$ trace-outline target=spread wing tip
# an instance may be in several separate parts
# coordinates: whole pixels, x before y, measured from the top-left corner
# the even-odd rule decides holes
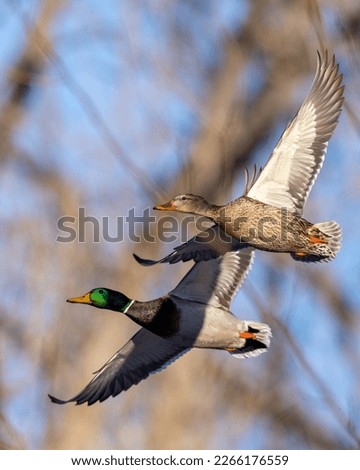
[[[133,254],[134,259],[141,265],[144,266],[152,266],[162,262],[162,260],[156,260],[144,259],[134,253]]]
[[[48,396],[52,403],[58,404],[62,405],[67,403],[73,401],[72,399],[68,400],[62,400],[55,397],[50,394],[48,394]]]

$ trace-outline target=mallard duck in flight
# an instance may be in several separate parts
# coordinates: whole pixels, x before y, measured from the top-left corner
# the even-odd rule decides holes
[[[323,164],[329,140],[335,129],[342,108],[344,88],[335,58],[329,59],[327,51],[324,55],[318,54],[317,69],[313,83],[307,97],[295,117],[286,129],[264,168],[256,176],[256,170],[251,179],[247,173],[244,195],[229,203],[221,206],[209,203],[203,197],[191,194],[183,194],[176,196],[167,203],[156,205],[154,209],[162,211],[174,211],[191,213],[207,217],[217,224],[221,230],[209,229],[178,248],[171,254],[158,261],[144,260],[135,255],[136,259],[142,264],[149,265],[161,262],[175,262],[190,259],[204,259],[221,254],[230,249],[239,249],[240,245],[234,240],[257,249],[274,252],[288,252],[295,260],[309,262],[328,261],[334,258],[340,248],[341,228],[336,222],[331,221],[313,224],[302,217],[304,205],[317,176]],[[210,239],[212,244],[204,247]]]
[[[87,304],[102,309],[108,309],[125,314],[142,327],[133,337],[102,366],[88,385],[71,399],[62,400],[49,395],[52,402],[60,404],[71,402],[92,404],[118,394],[145,379],[151,374],[163,369],[192,348],[206,348],[226,350],[235,357],[244,358],[258,355],[266,350],[270,343],[271,331],[268,325],[256,322],[240,320],[229,311],[231,301],[244,281],[252,265],[254,253],[250,247],[243,250],[230,252],[221,257],[205,262],[196,263],[175,288],[168,294],[154,300],[143,302],[130,299],[124,294],[105,288],[97,288],[80,297],[70,298],[67,302]]]

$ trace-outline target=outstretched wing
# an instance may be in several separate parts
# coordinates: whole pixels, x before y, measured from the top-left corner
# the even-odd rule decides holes
[[[196,263],[170,294],[182,299],[211,305],[218,308],[229,310],[232,300],[242,285],[248,274],[252,266],[255,254],[253,248],[248,247],[241,250],[226,253],[224,256],[204,262],[204,261]]]
[[[335,62],[335,57],[330,59],[327,52],[322,56],[318,51],[318,59],[316,75],[309,93],[296,116],[286,129],[264,168],[255,182],[247,193],[247,196],[265,203],[278,207],[282,207],[301,215],[309,193],[322,166],[326,153],[328,142],[335,129],[342,108],[344,86],[341,86],[342,76],[338,72],[338,66]]]
[[[61,400],[49,395],[50,398],[54,403],[63,404],[70,402],[76,402],[76,404],[82,404],[86,402],[91,405],[97,401],[101,402],[112,396],[114,397],[123,391],[127,390],[132,386],[147,378],[151,374],[159,371],[163,369],[189,350],[184,348],[179,342],[177,338],[164,339],[143,328],[142,328],[117,352],[101,368],[90,382],[85,388],[72,398],[68,400]]]
[[[219,226],[214,225],[191,239],[187,242],[175,248],[173,252],[159,260],[153,260],[143,259],[134,253],[133,255],[137,262],[144,266],[151,266],[160,263],[168,263],[173,264],[181,261],[185,262],[193,259],[196,262],[209,260],[221,256],[230,251],[238,250],[246,247],[248,245],[242,243],[234,238],[227,235]]]

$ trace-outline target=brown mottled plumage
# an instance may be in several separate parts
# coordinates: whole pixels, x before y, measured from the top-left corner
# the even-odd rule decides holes
[[[248,174],[244,195],[229,203],[221,206],[208,203],[203,197],[191,194],[180,194],[166,203],[155,206],[156,210],[186,212],[204,216],[214,221],[220,229],[211,228],[178,248],[172,253],[159,261],[143,260],[135,256],[140,263],[150,265],[159,262],[174,262],[191,259],[207,259],[233,249],[240,249],[242,243],[261,250],[277,252],[289,252],[294,259],[302,261],[327,261],[333,259],[340,248],[341,228],[335,221],[313,224],[302,217],[303,207],[323,163],[329,140],[335,129],[342,108],[344,87],[341,85],[342,77],[339,73],[335,58],[329,59],[328,54],[318,54],[317,71],[311,88],[307,97],[295,117],[286,129],[264,168],[257,176],[255,171],[251,179]],[[205,238],[211,239],[206,248]]]

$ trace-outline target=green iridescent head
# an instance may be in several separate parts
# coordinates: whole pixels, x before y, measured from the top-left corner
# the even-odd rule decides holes
[[[73,303],[81,303],[90,305],[95,307],[123,312],[128,309],[132,301],[128,297],[121,293],[107,288],[102,287],[98,287],[81,296],[67,299],[68,302]]]

